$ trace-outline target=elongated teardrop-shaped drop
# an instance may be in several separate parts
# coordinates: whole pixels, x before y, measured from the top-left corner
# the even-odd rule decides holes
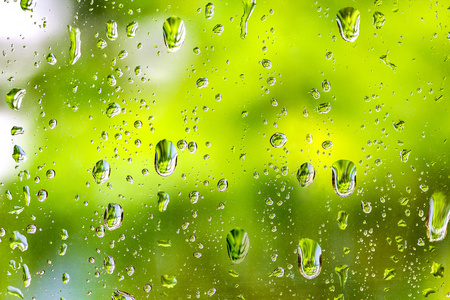
[[[302,164],[297,173],[297,179],[301,187],[306,187],[310,185],[314,180],[315,176],[315,171],[313,165],[309,163],[306,163]]]
[[[109,202],[108,207],[105,211],[104,216],[104,223],[106,228],[111,231],[116,229],[120,227],[122,225],[123,215],[123,210],[121,206],[119,204],[115,203],[110,203]]]
[[[356,167],[352,161],[346,160],[337,160],[332,166],[332,181],[333,187],[337,195],[341,197],[346,197],[352,194],[356,186]]]
[[[159,142],[156,146],[155,153],[155,169],[157,173],[161,176],[165,177],[171,175],[174,171],[176,167],[178,154],[175,145],[170,141],[164,139]]]
[[[340,10],[337,14],[337,18],[336,18],[339,29],[341,36],[345,41],[350,42],[354,42],[358,38],[360,29],[360,11],[352,7],[347,7]]]
[[[256,6],[256,0],[242,0],[244,11],[243,15],[242,15],[240,24],[241,30],[240,38],[245,39],[247,35],[247,31],[248,23],[250,17]]]
[[[175,52],[179,50],[184,42],[186,35],[186,30],[184,22],[180,17],[172,16],[165,20],[163,27],[163,32],[164,42],[169,52]]]
[[[161,212],[166,211],[168,205],[170,201],[168,193],[161,191],[159,192],[158,193],[158,210]]]
[[[96,164],[93,169],[92,174],[96,183],[98,184],[102,184],[108,180],[110,176],[111,170],[109,164],[106,160],[99,160]]]
[[[70,53],[70,59],[69,64],[73,65],[78,61],[81,55],[81,31],[76,27],[71,27],[69,24],[68,28],[70,33],[70,41],[71,43],[69,51]]]
[[[227,247],[228,255],[232,263],[239,264],[244,260],[248,253],[250,245],[248,235],[242,228],[236,228],[231,230],[228,234],[226,239],[227,243]]]
[[[429,211],[426,223],[427,229],[427,235],[430,241],[434,242],[443,240],[445,237],[447,232],[447,228],[450,218],[450,202],[444,194],[440,192],[435,192],[431,197]]]
[[[311,239],[307,238],[303,238],[299,240],[298,249],[298,265],[300,273],[307,279],[312,279],[318,276],[320,273],[322,265],[322,253],[320,245],[315,241]]]
[[[22,100],[25,94],[26,94],[26,90],[24,89],[17,88],[13,88],[6,94],[5,99],[10,108],[17,111],[21,108]]]

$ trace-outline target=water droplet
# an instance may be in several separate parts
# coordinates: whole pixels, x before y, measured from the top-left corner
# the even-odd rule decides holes
[[[24,131],[22,127],[14,126],[11,129],[11,135],[13,136],[20,135],[24,133]]]
[[[5,97],[7,103],[11,109],[18,111],[21,107],[23,98],[26,93],[26,89],[12,88]]]
[[[145,292],[148,293],[152,290],[152,286],[149,284],[145,284],[143,289],[144,289]]]
[[[361,201],[361,206],[363,210],[364,213],[369,214],[372,210],[371,202],[365,201]]]
[[[307,134],[306,137],[305,142],[306,140],[306,142],[311,144],[313,142],[313,138],[311,134]]]
[[[197,145],[195,141],[191,141],[190,143],[189,141],[188,147],[188,151],[192,154],[196,152],[197,150]]]
[[[115,102],[113,102],[109,104],[107,108],[106,115],[110,118],[111,118],[120,114],[121,110],[121,108],[119,104]],[[109,76],[113,76],[113,77],[115,76],[111,75]]]
[[[135,297],[128,293],[123,291],[117,290],[115,291],[114,291],[112,296],[112,300],[136,300]]]
[[[21,299],[25,299],[24,298],[23,292],[19,289],[12,286],[8,286],[7,288],[7,292],[10,296],[11,295],[15,296]],[[23,3],[23,0],[22,1]]]
[[[360,25],[360,12],[356,9],[352,7],[348,7],[340,10],[339,11],[336,18],[339,29],[341,36],[345,41],[349,42],[353,42],[357,39],[359,35]]]
[[[193,204],[197,203],[200,195],[201,194],[197,191],[191,191],[189,194],[189,198],[192,204]]]
[[[48,192],[44,189],[42,189],[38,191],[37,195],[38,201],[43,202],[47,199],[48,195]]]
[[[109,86],[115,86],[117,82],[115,76],[112,74],[111,74],[107,76],[106,80]],[[119,111],[115,114],[111,116],[108,114],[108,110],[107,113],[108,117],[110,117],[110,118],[120,113],[120,105],[119,107]],[[117,103],[111,103],[110,105],[109,103],[108,109],[109,111],[109,107],[115,104],[115,105],[119,106],[118,105]],[[112,108],[113,110],[113,107]]]
[[[326,79],[322,81],[322,87],[324,92],[329,92],[331,90],[331,86],[330,82]]]
[[[247,36],[247,32],[248,22],[253,11],[254,11],[256,4],[256,0],[242,0],[244,11],[244,12],[241,18],[240,26],[241,30],[240,37],[244,40]]]
[[[161,247],[167,248],[171,247],[171,241],[169,240],[158,240],[157,243],[158,246]]]
[[[138,23],[139,22],[133,21],[129,23],[126,28],[127,34],[127,36],[131,38],[135,37],[136,33],[138,29]]]
[[[174,276],[170,276],[166,274],[161,276],[161,282],[163,287],[169,288],[173,288],[177,283],[176,277]]]
[[[244,260],[248,253],[250,245],[249,240],[248,234],[243,229],[239,228],[235,228],[228,233],[226,238],[228,255],[232,263],[237,264],[241,263]]]
[[[314,99],[318,99],[320,98],[320,94],[318,90],[319,89],[313,88],[310,91],[310,93],[313,97]]]
[[[57,62],[57,60],[54,54],[53,53],[49,53],[46,58],[46,59],[48,63],[48,64],[53,65],[55,65]]]
[[[97,47],[100,49],[103,49],[107,47],[107,43],[104,39],[100,38],[97,43]]]
[[[23,235],[21,234],[17,231],[13,231],[13,235],[10,239],[10,243],[9,245],[12,250],[16,249],[17,248],[22,252],[26,251],[28,248],[27,238]]]
[[[99,160],[94,167],[92,171],[92,175],[94,179],[97,184],[102,184],[106,182],[109,179],[111,171],[109,164],[106,160]]]
[[[338,276],[340,281],[340,285],[343,289],[345,286],[345,284],[347,280],[348,276],[349,266],[347,265],[343,265],[335,267],[335,272]]]
[[[348,222],[348,216],[349,216],[347,212],[343,211],[339,211],[338,214],[337,220],[338,226],[341,230],[345,230],[347,228]]]
[[[208,86],[209,83],[208,78],[202,77],[200,78],[196,81],[196,86],[200,89]]]
[[[24,284],[24,287],[29,287],[31,282],[31,274],[27,265],[25,264],[23,264],[22,272],[23,270],[22,280]]]
[[[158,210],[161,212],[167,211],[166,210],[169,203],[169,197],[168,193],[161,191],[159,192],[158,193]]]
[[[115,203],[109,203],[107,209],[105,209],[104,218],[104,224],[108,230],[112,231],[118,228],[122,225],[123,215],[123,210],[121,206],[119,204]]]
[[[386,19],[384,14],[380,12],[376,11],[373,15],[373,24],[377,30],[382,28],[384,24]]]
[[[108,255],[105,255],[104,260],[104,265],[105,269],[108,274],[113,274],[113,273],[115,269],[115,262],[114,258]]]
[[[37,3],[33,1],[35,0],[20,0],[20,5],[22,10],[25,11],[29,11],[33,12],[34,7],[36,4]]]
[[[71,43],[69,51],[70,55],[70,59],[69,64],[73,65],[78,61],[81,55],[81,32],[77,27],[73,27],[69,25],[68,24],[68,29],[70,33],[70,41]]]
[[[32,224],[29,224],[26,228],[27,233],[29,234],[33,234],[35,233],[37,229],[36,225]]]
[[[314,180],[315,176],[315,172],[314,168],[312,164],[305,162],[307,163],[302,164],[298,170],[296,176],[299,183],[301,187],[308,187]]]
[[[430,204],[429,211],[426,223],[427,229],[427,236],[431,242],[442,241],[445,237],[447,232],[447,228],[450,218],[450,203],[442,192],[434,192],[430,199]]]
[[[322,148],[326,150],[332,148],[333,146],[332,142],[328,140],[324,141],[322,144]]]
[[[383,279],[385,280],[389,280],[393,279],[396,275],[396,272],[394,268],[386,268],[384,272]]]
[[[66,254],[68,246],[66,245],[68,244],[63,243],[60,247],[59,255],[62,256],[64,256]]]
[[[337,160],[332,166],[332,184],[335,191],[338,196],[342,197],[346,197],[352,194],[356,186],[356,167],[352,161],[346,160]]]
[[[217,188],[220,192],[224,192],[228,187],[228,183],[227,179],[223,178],[224,179],[220,179],[217,184]]]
[[[184,42],[186,35],[186,30],[184,22],[181,18],[173,16],[165,20],[163,27],[163,32],[164,42],[169,52],[175,52],[179,50]]]
[[[400,157],[402,162],[405,163],[408,161],[409,156],[411,152],[411,150],[405,149],[404,149],[400,151]]]
[[[69,283],[70,279],[70,277],[68,273],[64,272],[62,275],[62,283],[65,284]]]
[[[222,34],[224,30],[224,26],[222,24],[218,24],[214,26],[213,31],[215,34],[220,35]]]
[[[159,142],[156,146],[155,151],[155,169],[157,173],[161,176],[165,177],[171,175],[175,170],[177,164],[177,160],[178,154],[175,145],[170,141],[164,139]]]
[[[331,104],[329,103],[322,103],[318,105],[317,108],[318,113],[321,114],[328,113],[331,109]]]
[[[205,10],[205,15],[206,19],[211,19],[214,15],[214,4],[212,3],[208,3],[207,5],[206,3]]]
[[[277,100],[274,98],[273,97],[270,101],[272,105],[273,106],[277,106],[278,104]]]
[[[115,40],[119,37],[118,36],[117,22],[113,20],[109,20],[106,24],[106,35],[109,40]]]
[[[25,151],[19,146],[17,145],[16,144],[13,148],[13,152],[12,157],[15,161],[17,163],[25,162],[27,158]]]
[[[66,229],[62,229],[60,234],[61,240],[67,240],[69,237],[69,235]]]
[[[311,239],[307,238],[303,238],[299,240],[298,249],[298,265],[300,273],[307,279],[312,279],[317,277],[320,273],[322,265],[322,251],[320,245],[315,241]]]
[[[177,142],[177,146],[179,150],[183,151],[185,150],[187,146],[187,142],[184,140],[180,140]]]
[[[269,277],[275,277],[279,278],[284,276],[285,271],[284,268],[280,267],[277,267],[275,270],[268,274]]]
[[[431,274],[436,278],[440,278],[444,277],[444,267],[441,263],[433,262],[432,265],[431,270]]]
[[[263,67],[267,69],[271,69],[272,67],[272,63],[271,61],[267,59],[263,59],[261,62]]]
[[[385,64],[391,68],[391,70],[396,70],[396,66],[397,67],[395,64],[391,63],[387,55],[382,55],[380,58]]]
[[[398,122],[393,122],[393,126],[396,131],[401,132],[404,130],[405,122],[401,120],[396,121]]]
[[[271,136],[270,141],[271,145],[276,148],[280,148],[284,146],[285,145],[287,141],[287,137],[282,133],[276,133]]]

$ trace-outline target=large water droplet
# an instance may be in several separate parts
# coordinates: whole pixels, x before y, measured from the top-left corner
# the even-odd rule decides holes
[[[235,228],[228,233],[226,238],[228,255],[232,263],[239,264],[244,260],[248,253],[250,245],[248,235],[243,229],[239,228]]]
[[[303,238],[299,240],[298,249],[298,265],[300,273],[307,279],[312,279],[318,276],[320,273],[322,265],[322,251],[320,245],[315,241],[311,239],[307,238]]]
[[[70,59],[69,64],[73,65],[78,61],[81,55],[81,32],[77,27],[73,27],[69,25],[68,24],[68,29],[70,33],[70,41],[71,43],[69,51],[70,53]]]
[[[345,230],[347,228],[348,222],[348,213],[344,211],[340,211],[339,210],[337,219],[338,225],[338,226],[341,230]]]
[[[20,3],[21,9],[24,11],[29,11],[33,12],[34,7],[36,4],[37,3],[33,1],[35,0],[21,0]]]
[[[127,36],[131,38],[135,37],[136,33],[138,29],[138,23],[139,22],[133,21],[129,23],[126,28],[127,34]]]
[[[427,235],[430,241],[434,242],[443,240],[445,237],[447,232],[447,228],[450,218],[450,202],[447,198],[442,192],[434,192],[430,199],[430,204],[429,211],[426,223],[427,229]]]
[[[213,17],[214,13],[214,4],[212,3],[208,3],[207,5],[206,3],[205,10],[205,15],[206,19],[211,19]]]
[[[284,146],[285,145],[287,141],[287,137],[282,133],[276,133],[271,136],[270,141],[271,145],[276,148],[280,148]]]
[[[120,227],[122,225],[123,215],[123,210],[122,208],[119,204],[115,203],[109,203],[107,209],[105,209],[104,218],[104,223],[106,228],[111,231],[116,229]]]
[[[373,24],[377,30],[382,28],[384,24],[386,19],[383,13],[376,11],[373,15]]]
[[[10,239],[10,248],[13,250],[17,248],[23,252],[27,250],[28,248],[27,238],[23,235],[21,234],[17,231],[13,231],[13,235]]]
[[[29,267],[25,264],[23,264],[23,273],[22,280],[24,284],[24,287],[29,287],[31,282],[31,274],[29,270]]]
[[[307,163],[302,164],[297,172],[296,176],[299,183],[301,187],[308,187],[314,180],[315,176],[315,172],[314,168],[312,164],[305,162]]]
[[[175,145],[170,141],[164,139],[159,142],[156,146],[155,151],[155,169],[157,173],[161,176],[165,177],[171,175],[174,171],[176,167],[178,154]]]
[[[186,30],[184,22],[180,17],[172,16],[165,20],[163,27],[163,32],[164,42],[169,52],[175,52],[179,50],[184,42],[186,35]]]
[[[25,299],[24,298],[23,292],[19,289],[12,286],[8,286],[7,289],[7,293],[10,295],[12,295],[17,297],[21,299]]]
[[[345,286],[345,284],[347,280],[348,276],[349,266],[347,265],[343,265],[335,267],[335,272],[338,276],[340,281],[340,285],[343,289]]]
[[[158,209],[161,213],[162,212],[166,211],[168,205],[170,200],[169,201],[169,197],[168,193],[161,191],[159,192],[158,193]]]
[[[26,89],[12,88],[5,97],[7,103],[11,109],[18,111],[21,107],[23,98],[26,93]]]
[[[117,290],[113,292],[112,299],[113,300],[136,300],[135,297],[130,294],[123,291]]]
[[[338,160],[333,164],[332,169],[332,184],[335,191],[338,196],[342,197],[346,197],[352,194],[356,186],[356,167],[352,161],[346,160]]]
[[[121,108],[119,104],[115,102],[113,102],[109,104],[107,108],[106,115],[110,118],[111,118],[121,113]]]
[[[17,145],[16,144],[13,148],[13,152],[12,157],[15,161],[17,163],[25,162],[27,158],[25,151],[19,146]]]
[[[111,171],[109,164],[106,160],[99,160],[96,164],[93,169],[92,174],[96,183],[98,184],[102,184],[106,182],[109,179]]]
[[[104,265],[105,269],[108,274],[113,274],[113,273],[115,269],[115,262],[114,258],[108,255],[105,255],[104,260]]]
[[[244,11],[244,12],[241,18],[240,26],[241,30],[240,37],[243,39],[245,39],[247,35],[247,31],[248,23],[250,17],[256,5],[256,0],[242,0]]]
[[[170,276],[166,274],[161,276],[161,282],[163,287],[169,288],[173,288],[177,283],[176,277],[174,276]]]
[[[119,37],[118,36],[117,22],[113,20],[109,20],[106,24],[106,35],[109,40],[115,40]]]
[[[359,35],[360,23],[360,12],[356,9],[352,7],[348,7],[340,10],[339,11],[336,18],[339,29],[341,36],[345,41],[350,42],[354,42]]]

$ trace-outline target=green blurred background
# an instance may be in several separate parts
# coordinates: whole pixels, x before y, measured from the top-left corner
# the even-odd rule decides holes
[[[449,171],[448,81],[450,57],[450,11],[444,2],[428,1],[259,1],[249,21],[247,39],[241,39],[239,23],[244,9],[241,1],[214,1],[214,17],[205,19],[205,1],[76,1],[36,0],[33,12],[22,11],[18,2],[0,2],[1,30],[0,90],[5,95],[14,87],[27,89],[20,111],[12,111],[4,101],[0,103],[1,145],[0,196],[1,202],[0,227],[6,229],[0,244],[0,299],[15,299],[6,292],[8,286],[20,287],[26,299],[109,299],[115,290],[127,291],[137,299],[180,299],[209,297],[208,292],[218,299],[339,299],[341,294],[347,299],[421,299],[432,288],[429,299],[443,299],[449,292],[449,237],[439,242],[428,242],[425,223],[431,195],[437,190],[448,194]],[[173,175],[163,178],[154,171],[155,145],[162,139],[196,141],[197,152],[179,151],[178,164]],[[322,271],[316,279],[306,280],[297,268],[297,243],[302,236],[316,240],[322,248]],[[331,165],[340,158],[353,161],[357,168],[357,188],[347,199],[336,195],[331,184]],[[225,235],[236,226],[247,230],[250,241],[250,252],[242,264],[232,265],[227,255]],[[340,8],[355,7],[361,12],[360,34],[355,43],[345,42],[340,36],[335,17]],[[168,53],[163,40],[162,23],[173,14],[185,20],[186,40],[178,52]],[[114,201],[124,208],[123,226],[99,238],[94,230],[102,224],[105,207]],[[81,58],[73,65],[69,65],[69,25],[81,29]],[[97,185],[90,172],[100,158],[108,161],[112,169],[109,184]],[[315,181],[307,188],[300,188],[296,178],[297,169],[305,162],[312,163],[316,171]],[[15,230],[27,236],[29,247],[25,253],[9,248],[9,239]],[[32,275],[31,286],[23,288],[21,268],[10,268],[10,260],[28,264]],[[119,37],[114,42],[106,39],[106,22],[112,19],[118,23]],[[288,136],[286,146],[278,150],[270,145],[269,138],[278,131]],[[171,198],[166,212],[157,211],[157,191],[166,191]],[[11,156],[14,144],[24,149],[29,159],[17,166]],[[345,264],[350,267],[346,287],[340,286],[335,267]],[[110,276],[102,266],[105,254],[114,257],[117,269]],[[109,119],[105,114],[109,102],[120,103],[122,114]],[[335,219],[342,209],[349,214],[347,230],[340,230]],[[384,26],[377,30],[371,22],[375,10],[387,16]],[[162,275],[176,276],[178,284],[170,290],[160,283]],[[126,25],[135,20],[140,25],[135,38],[126,37]],[[430,273],[433,261],[444,265],[444,276],[436,278]],[[223,177],[230,183],[226,192],[218,192],[216,184]],[[285,275],[278,279],[267,275],[279,266],[285,269]],[[196,205],[189,202],[188,193],[195,190],[202,195]],[[201,77],[209,78],[209,86],[199,90],[194,82]],[[319,115],[317,105],[330,102],[332,111]],[[22,193],[25,185],[31,190],[31,203],[27,207]],[[395,268],[396,276],[390,280],[382,279],[386,268]],[[41,188],[50,194],[45,202],[38,202],[36,195]],[[13,125],[24,127],[24,135],[10,136]],[[412,150],[407,162],[402,163],[399,154],[402,149]],[[371,201],[372,210],[368,215],[361,209],[361,201]],[[397,133],[392,123],[403,119],[406,129]],[[211,31],[217,23],[225,26],[221,36]],[[45,61],[50,51],[58,60],[54,66]],[[171,240],[170,248],[158,247],[157,240]],[[111,87],[105,78],[113,73],[118,82]],[[26,208],[18,215],[7,213],[18,205]],[[321,82],[327,78],[332,90],[324,93]],[[29,223],[38,226],[35,234],[25,233]],[[58,255],[62,243],[69,245],[65,256]],[[100,37],[108,43],[104,50],[96,47]],[[379,57],[386,55],[396,68],[389,67]],[[321,148],[325,139],[333,142],[331,150]],[[60,230],[67,229],[70,238],[61,241]],[[263,58],[273,62],[269,70],[261,65]],[[67,271],[71,282],[63,285],[61,277]],[[309,93],[314,87],[321,93],[317,100]],[[135,273],[129,277],[125,267],[134,265]],[[47,178],[46,171],[55,170],[55,178]],[[48,126],[51,119],[58,120],[55,129]],[[398,200],[406,196],[410,201],[404,206]],[[125,59],[118,58],[122,50],[129,52]],[[17,175],[28,169],[31,178]],[[133,125],[138,119],[144,123],[141,129]],[[237,278],[228,275],[231,269],[240,274]],[[276,78],[273,87],[267,83],[269,77]],[[148,293],[143,288],[148,283],[153,288]],[[102,139],[102,131],[108,132],[108,140]],[[312,134],[312,144],[306,141],[307,134]],[[142,71],[138,76],[135,70],[139,65]],[[265,204],[269,196],[274,205]],[[287,175],[280,170],[287,165]]]

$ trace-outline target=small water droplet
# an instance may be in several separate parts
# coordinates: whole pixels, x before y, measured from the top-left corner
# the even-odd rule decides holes
[[[322,87],[324,92],[329,92],[331,90],[331,86],[330,82],[326,79],[322,81]]]
[[[213,31],[215,34],[220,35],[222,34],[224,30],[224,26],[222,24],[218,24],[214,26]]]
[[[106,35],[108,39],[113,41],[117,39],[118,37],[118,35],[117,22],[113,20],[109,20],[106,24]]]
[[[104,218],[104,224],[108,230],[112,231],[118,228],[122,225],[123,217],[123,210],[121,206],[119,204],[115,203],[109,203],[107,209],[105,209]]]
[[[31,282],[31,274],[29,268],[26,264],[23,264],[22,272],[23,270],[22,280],[24,284],[24,287],[29,287]]]
[[[263,59],[261,62],[263,67],[267,69],[271,69],[272,67],[272,63],[271,61],[267,59]]]
[[[411,150],[405,149],[404,149],[400,151],[400,157],[402,162],[405,163],[408,161],[410,153],[411,153]]]
[[[364,213],[369,214],[372,210],[371,202],[367,201],[361,201],[361,206],[363,210]]]
[[[322,251],[320,245],[315,241],[311,239],[307,238],[303,238],[299,240],[298,249],[298,264],[299,270],[303,277],[307,279],[312,279],[317,277],[320,273],[322,265]]]
[[[385,280],[389,280],[393,279],[396,275],[396,272],[394,268],[386,268],[384,272],[383,279]]]
[[[191,141],[191,143],[190,141],[188,145],[187,148],[188,146],[188,151],[192,154],[194,154],[197,150],[197,143],[195,141]]]
[[[105,255],[104,260],[104,266],[107,273],[108,274],[113,274],[114,271],[116,266],[114,258],[108,255]]]
[[[239,228],[235,228],[228,233],[226,238],[228,255],[232,263],[237,264],[241,263],[244,260],[248,253],[250,245],[248,235],[243,229]]]
[[[341,230],[345,230],[347,228],[348,222],[348,216],[349,216],[347,212],[343,211],[339,211],[338,214],[337,220],[338,226]]]
[[[69,283],[70,279],[70,277],[68,273],[64,272],[62,275],[62,283],[65,284]]]
[[[202,77],[198,79],[197,78],[196,85],[199,89],[204,88],[208,86],[209,82],[208,78]]]
[[[296,176],[299,183],[301,187],[307,187],[314,181],[315,175],[315,171],[313,165],[307,162],[303,164],[302,164],[298,170]]]
[[[277,267],[275,270],[268,274],[269,277],[275,277],[279,278],[283,277],[285,272],[284,268],[280,267]]]
[[[352,194],[356,186],[356,167],[352,161],[346,160],[337,160],[332,166],[332,184],[335,191],[338,196],[342,197],[346,197]]]
[[[224,192],[228,187],[228,183],[227,179],[223,178],[224,179],[220,179],[217,184],[217,188],[220,192]]]
[[[46,58],[46,61],[49,63],[47,64],[54,65],[57,63],[57,60],[54,54],[53,53],[49,53]]]
[[[328,113],[331,109],[331,104],[329,103],[322,103],[317,106],[317,110],[319,114],[323,114]]]
[[[186,30],[184,22],[180,17],[172,16],[165,20],[163,27],[163,32],[164,42],[169,52],[175,52],[179,50],[183,44],[186,36]]]
[[[318,99],[320,98],[320,94],[317,88],[312,88],[310,91],[310,93],[313,97],[314,99]]]
[[[328,140],[324,141],[322,144],[322,148],[326,150],[332,148],[333,146],[332,142]]]
[[[276,133],[271,136],[270,141],[271,145],[276,148],[280,148],[284,146],[285,145],[287,141],[287,137],[282,133]]]
[[[170,288],[174,288],[177,283],[176,277],[174,276],[170,276],[166,274],[161,276],[161,283],[163,287]]]
[[[431,270],[431,274],[436,278],[443,278],[444,276],[444,268],[443,264],[435,262],[433,262],[432,265]]]
[[[25,11],[29,11],[33,12],[34,6],[35,8],[36,2],[33,0],[20,0],[20,5],[22,10]],[[15,2],[17,2],[16,0]]]
[[[339,11],[336,18],[339,29],[341,36],[345,41],[349,42],[353,42],[357,39],[359,35],[360,25],[360,11],[352,7],[347,7],[340,10]]]
[[[405,122],[401,120],[396,121],[398,122],[393,122],[393,126],[396,131],[401,132],[404,130]]]
[[[13,136],[20,135],[24,133],[24,129],[22,127],[14,126],[11,129],[11,135]]]
[[[158,193],[158,209],[161,213],[162,212],[166,211],[168,205],[170,200],[169,201],[169,197],[168,193],[161,191],[159,192]]]

